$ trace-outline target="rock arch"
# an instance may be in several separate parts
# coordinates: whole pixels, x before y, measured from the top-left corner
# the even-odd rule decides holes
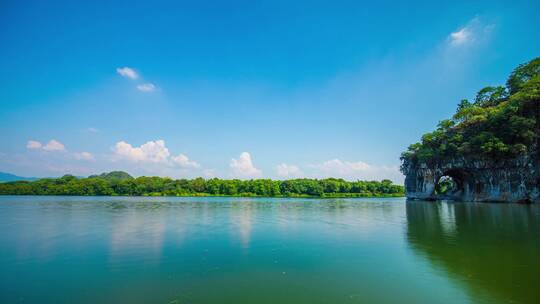
[[[450,199],[462,201],[489,201],[512,202],[540,202],[540,163],[532,158],[524,157],[519,159],[500,161],[490,161],[459,159],[455,159],[433,163],[425,163],[405,161],[402,165],[402,171],[405,175],[405,186],[407,198],[429,200]],[[442,176],[449,176],[456,182],[458,190],[450,196],[441,196],[436,193],[435,189]]]
[[[463,200],[463,196],[467,193],[469,180],[471,179],[471,174],[463,169],[458,169],[454,168],[445,171],[439,176],[435,180],[435,184],[434,191],[432,194],[433,197],[437,199],[456,200]],[[455,189],[450,189],[450,192],[442,193],[438,193],[437,189],[441,182],[446,177],[451,179],[455,185]]]

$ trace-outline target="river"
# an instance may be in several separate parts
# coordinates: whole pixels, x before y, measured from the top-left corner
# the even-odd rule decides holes
[[[210,197],[64,197],[0,196],[0,303],[376,303],[540,303],[540,205],[407,201],[403,198],[324,199],[238,198]]]

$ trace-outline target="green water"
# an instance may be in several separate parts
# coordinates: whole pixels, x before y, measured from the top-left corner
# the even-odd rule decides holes
[[[0,303],[540,303],[540,205],[407,202],[403,199],[275,199],[217,198],[5,197],[0,197]]]

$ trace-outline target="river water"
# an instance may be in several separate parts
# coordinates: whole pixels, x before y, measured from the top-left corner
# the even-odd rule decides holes
[[[540,205],[407,201],[401,198],[345,199],[202,198],[50,197],[30,197],[0,196],[0,303],[465,303],[540,303]]]

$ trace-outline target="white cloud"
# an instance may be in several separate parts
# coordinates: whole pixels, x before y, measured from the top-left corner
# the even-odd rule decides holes
[[[123,77],[129,78],[132,79],[137,79],[139,76],[137,72],[133,69],[128,67],[121,67],[123,68],[118,68],[116,69],[117,73]]]
[[[470,31],[466,26],[458,31],[454,32],[450,34],[450,41],[452,45],[460,45],[465,43],[471,39],[471,38],[472,33]]]
[[[26,148],[29,149],[41,149],[42,147],[42,146],[41,142],[33,140],[29,140],[27,143]]]
[[[116,69],[117,73],[123,77],[135,80],[140,78],[138,73],[133,69],[128,67],[121,67],[123,68],[118,68]],[[141,81],[136,85],[136,89],[142,92],[147,93],[153,92],[157,89],[155,85],[154,84],[149,82],[144,82],[141,78]]]
[[[300,168],[294,165],[289,165],[284,163],[277,165],[276,169],[278,176],[284,178],[296,178],[301,177],[305,174],[300,170]]]
[[[63,144],[56,140],[52,139],[44,146],[43,147],[42,149],[46,151],[65,151],[65,147]]]
[[[73,155],[75,159],[80,160],[86,160],[91,161],[95,160],[94,155],[88,152],[81,152],[79,153],[74,153]]]
[[[309,166],[314,169],[314,176],[322,178],[331,177],[337,177],[352,180],[376,180],[389,179],[396,182],[400,182],[403,180],[403,176],[400,172],[398,166],[376,166],[360,161],[355,162],[343,161],[339,159],[333,159],[319,164]]]
[[[158,163],[163,163],[167,162],[170,155],[169,150],[167,149],[163,140],[158,140],[154,141],[149,141],[139,147],[134,147],[130,144],[124,141],[119,142],[113,147],[113,151],[118,158],[127,160],[132,161],[136,161]]]
[[[448,39],[451,46],[455,47],[468,45],[476,42],[480,42],[488,38],[490,33],[495,26],[492,24],[486,24],[477,16],[470,20],[465,26],[454,32],[450,33]]]
[[[49,152],[66,152],[65,146],[60,142],[56,140],[51,139],[48,143],[44,145],[39,141],[29,140],[26,145],[27,149],[48,151]],[[82,160],[89,160],[94,161],[95,159],[92,153],[86,152],[77,152],[73,153],[64,153],[60,154],[62,159],[66,161],[69,159]],[[48,155],[52,157],[52,155]]]
[[[143,172],[144,175],[151,174],[157,174],[161,176],[167,176],[179,178],[199,176],[203,173],[201,169],[201,165],[184,154],[180,154],[173,156],[168,149],[164,140],[147,141],[140,146],[134,146],[124,141],[117,142],[111,149],[113,153],[109,158],[110,161],[125,161],[115,165],[122,166],[128,171],[133,172]]]
[[[206,178],[212,178],[216,176],[215,170],[211,169],[207,169],[203,170],[203,176]]]
[[[87,127],[87,131],[91,133],[96,133],[100,131],[98,129],[93,127],[89,127],[88,129]]]
[[[327,172],[337,174],[341,176],[354,174],[356,172],[368,171],[370,169],[370,165],[366,163],[360,161],[356,162],[344,162],[338,159],[331,159],[333,160],[326,161],[321,164],[312,166],[319,169],[324,172]]]
[[[147,93],[147,92],[151,92],[155,91],[156,88],[154,84],[150,83],[143,83],[145,84],[141,84],[137,85],[137,88],[139,91]]]
[[[171,158],[174,163],[179,165],[180,167],[187,168],[199,168],[200,166],[197,162],[190,160],[187,156],[183,154],[179,154],[178,156],[174,157]]]
[[[41,142],[33,140],[29,140],[27,143],[26,148],[35,150],[40,149],[47,151],[65,151],[65,146],[57,140],[52,139],[45,145],[44,146]]]
[[[240,178],[248,178],[261,177],[262,171],[254,167],[252,162],[251,155],[247,152],[242,152],[238,159],[231,159],[230,166],[232,170],[232,176]]]

